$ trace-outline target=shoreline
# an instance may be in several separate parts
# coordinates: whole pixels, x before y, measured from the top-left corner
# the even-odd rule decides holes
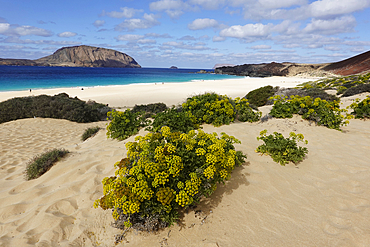
[[[208,92],[213,92],[231,97],[244,97],[248,92],[261,87],[269,85],[274,86],[289,87],[293,87],[304,82],[318,80],[319,78],[283,77],[253,78],[243,78],[216,80],[202,80],[183,82],[159,83],[146,83],[122,85],[83,87],[69,87],[46,89],[29,90],[15,91],[8,91],[0,92],[0,102],[5,101],[12,98],[19,97],[36,96],[44,94],[49,95],[54,95],[65,92],[71,97],[77,97],[84,101],[93,100],[99,103],[107,104],[112,107],[132,107],[136,104],[145,104],[163,102],[169,106],[178,104],[186,100],[186,98],[192,95]]]

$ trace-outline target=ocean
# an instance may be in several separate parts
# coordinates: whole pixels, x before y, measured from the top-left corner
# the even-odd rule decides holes
[[[235,78],[235,76],[215,74],[206,74],[196,73],[201,69],[177,69],[155,68],[98,68],[76,67],[45,67],[23,66],[0,66],[0,91],[13,91],[57,88],[66,87],[91,87],[117,85],[139,84],[146,83],[186,82],[200,80],[218,80]],[[205,70],[210,72],[213,70]]]

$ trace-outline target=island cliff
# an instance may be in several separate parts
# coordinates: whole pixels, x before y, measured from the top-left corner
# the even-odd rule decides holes
[[[298,75],[309,76],[316,76],[320,77],[325,76],[332,76],[339,75],[344,76],[362,73],[370,72],[370,51],[366,52],[339,62],[319,64],[304,64],[284,62],[285,63],[276,63],[248,64],[233,66],[227,66],[215,68],[215,73],[222,74],[256,77],[285,76],[294,76]]]
[[[59,49],[51,55],[38,59],[34,60],[20,59],[0,59],[0,65],[13,65],[36,66],[54,66],[77,67],[110,67],[133,68],[139,68],[141,67],[133,58],[126,54],[110,49],[81,45],[82,46],[64,47]]]

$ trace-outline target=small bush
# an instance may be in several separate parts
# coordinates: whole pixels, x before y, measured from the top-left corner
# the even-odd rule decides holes
[[[223,96],[213,93],[208,93],[199,95],[186,99],[188,100],[184,103],[182,105],[183,110],[191,113],[195,118],[196,123],[205,123],[212,124],[215,126],[220,126],[225,124],[229,124],[234,121],[235,113],[234,108],[232,104],[232,100],[227,96]]]
[[[26,167],[25,176],[26,180],[36,179],[45,173],[58,161],[68,153],[69,153],[69,151],[62,149],[54,149],[52,150],[44,153],[34,157],[27,165]]]
[[[366,96],[368,97],[364,99],[361,103],[359,99],[355,99],[357,100],[349,106],[353,109],[353,112],[351,114],[357,119],[370,118],[370,96]]]
[[[340,97],[347,97],[358,94],[366,92],[370,92],[370,84],[360,84],[358,85],[350,88],[344,91],[343,95]]]
[[[14,98],[0,103],[0,123],[2,123],[19,119],[37,117],[48,118],[65,119],[76,122],[83,123],[100,121],[106,119],[106,113],[110,108],[102,104],[99,104],[95,102],[91,102],[87,103],[77,98],[70,98],[66,93],[62,93],[54,96],[43,95],[32,97]]]
[[[138,133],[140,128],[145,127],[148,123],[140,113],[133,113],[129,108],[123,112],[113,110],[110,112],[108,112],[108,120],[111,120],[107,127],[107,134],[108,138],[123,140],[129,137]]]
[[[89,128],[85,130],[81,138],[82,141],[85,141],[86,140],[97,133],[100,129],[101,128],[97,126],[95,127]]]
[[[303,143],[308,144],[307,140],[304,141],[304,136],[301,134],[296,134],[293,132],[291,132],[289,138],[285,138],[281,133],[276,132],[267,136],[267,130],[265,130],[260,132],[260,136],[256,138],[265,142],[256,149],[256,152],[264,154],[271,156],[273,160],[283,166],[291,161],[295,164],[303,160],[303,159],[308,152],[308,150],[306,147],[302,148],[297,145],[297,142],[305,142]]]
[[[136,136],[136,142],[130,142],[126,143],[127,153],[127,158],[123,159],[115,164],[116,169],[115,176],[103,178],[104,196],[94,202],[94,207],[100,207],[104,209],[113,209],[113,216],[116,222],[115,227],[132,227],[139,230],[156,230],[160,226],[164,227],[170,225],[178,219],[178,210],[198,203],[201,197],[210,195],[215,190],[218,183],[222,183],[229,178],[234,167],[243,163],[245,156],[239,151],[235,151],[233,143],[241,143],[236,139],[223,133],[220,139],[216,134],[207,134],[201,130],[197,132],[193,130],[187,133],[173,132],[167,127],[163,127],[159,133],[150,133],[145,136]]]
[[[205,93],[207,94],[198,95],[191,98],[188,98],[186,102],[182,104],[183,111],[189,112],[192,119],[194,123],[200,124],[205,123],[211,124],[217,127],[225,124],[229,124],[235,120],[235,117],[241,121],[246,121],[253,122],[259,120],[260,114],[253,111],[246,99],[242,99],[238,98],[235,101],[225,95],[220,95],[213,93]]]
[[[165,111],[167,108],[166,104],[162,103],[152,103],[154,104],[140,105],[135,105],[133,109],[132,110],[133,113],[144,112],[145,112],[147,116],[152,116],[158,113]]]
[[[179,132],[186,133],[191,130],[194,130],[199,128],[198,124],[194,123],[193,119],[189,113],[188,112],[180,111],[180,109],[170,108],[172,109],[168,109],[163,112],[158,113],[154,116],[154,120],[151,125],[146,129],[154,132],[158,132],[162,127],[167,126],[173,131],[175,132]]]
[[[236,98],[235,101],[236,119],[242,122],[256,122],[260,120],[262,113],[260,112],[256,112],[251,108],[249,103],[247,99],[244,99]]]
[[[337,101],[329,102],[325,100],[322,100],[319,98],[314,99],[309,96],[302,97],[298,96],[292,96],[290,100],[286,97],[276,96],[272,99],[274,100],[274,105],[271,111],[270,110],[270,115],[277,118],[291,118],[293,114],[297,114],[302,115],[302,118],[308,120],[316,122],[319,125],[325,126],[332,129],[340,130],[340,127],[349,123],[347,119],[353,118],[347,114],[348,111],[344,109],[339,109],[339,104]],[[342,115],[346,114],[346,116]]]
[[[269,98],[273,96],[274,94],[278,89],[279,88],[275,88],[269,85],[269,86],[262,87],[251,91],[244,97],[247,99],[248,99],[249,103],[258,107],[265,106]]]

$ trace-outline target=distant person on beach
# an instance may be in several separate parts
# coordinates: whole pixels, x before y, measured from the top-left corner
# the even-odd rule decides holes
[[[30,94],[32,90],[30,88],[29,92],[30,90]]]

